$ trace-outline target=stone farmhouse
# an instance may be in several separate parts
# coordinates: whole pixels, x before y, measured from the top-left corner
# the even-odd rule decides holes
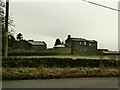
[[[81,38],[72,38],[71,35],[68,35],[68,37],[65,41],[65,47],[67,47],[71,48],[71,54],[75,55],[84,54],[97,54],[97,41],[93,40],[88,40]]]

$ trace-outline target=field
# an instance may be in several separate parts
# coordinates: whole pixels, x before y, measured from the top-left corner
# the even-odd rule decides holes
[[[105,59],[118,60],[120,59],[120,55],[93,55],[89,56],[83,55],[57,55],[59,56],[56,55],[54,56],[8,56],[12,58],[12,57],[15,58],[66,58],[79,59]]]

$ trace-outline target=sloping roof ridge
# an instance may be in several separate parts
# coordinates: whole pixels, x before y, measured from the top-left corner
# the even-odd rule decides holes
[[[81,38],[70,38],[73,39],[80,39],[85,40],[87,39]]]
[[[31,41],[34,42],[45,42],[43,41]]]
[[[96,42],[96,40],[87,40],[90,42]]]
[[[92,41],[95,42],[97,40],[90,40],[83,38],[76,38],[72,37],[71,39],[78,39],[79,41],[79,39],[88,41]]]
[[[35,42],[46,43],[44,41],[27,41],[30,42]]]
[[[72,40],[76,39],[74,40],[87,40],[83,38],[71,38]]]
[[[28,41],[28,43],[30,43],[32,45],[43,45],[47,44],[43,41]]]

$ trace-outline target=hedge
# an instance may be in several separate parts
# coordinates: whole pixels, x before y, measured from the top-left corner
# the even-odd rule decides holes
[[[42,65],[45,67],[57,67],[61,68],[68,67],[74,68],[72,67],[119,67],[120,63],[120,61],[118,60],[105,60],[89,59],[80,59],[64,58],[2,58],[2,66],[5,67],[9,67],[13,68],[20,67],[28,67],[33,68],[38,67]]]

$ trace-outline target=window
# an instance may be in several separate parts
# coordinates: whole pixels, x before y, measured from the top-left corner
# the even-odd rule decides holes
[[[91,43],[89,43],[89,46],[91,46]]]
[[[11,39],[11,36],[7,37],[10,39]]]
[[[80,45],[82,45],[82,42],[80,42]]]
[[[84,42],[84,45],[86,45],[86,42]]]

